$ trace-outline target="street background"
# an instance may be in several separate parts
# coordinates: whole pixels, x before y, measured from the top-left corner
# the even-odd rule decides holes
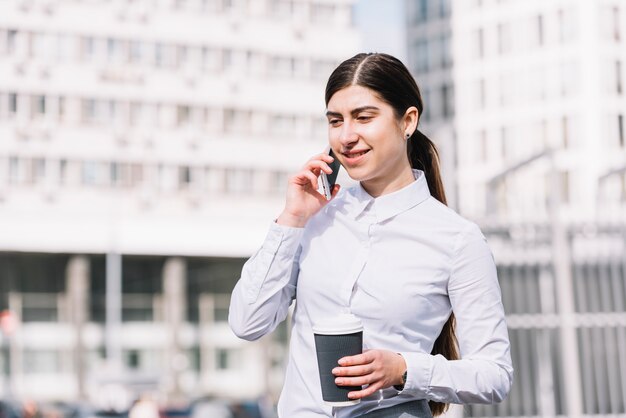
[[[252,343],[238,340],[226,325],[230,294],[246,259],[258,249],[270,223],[282,209],[287,176],[327,145],[323,95],[326,80],[338,63],[361,51],[388,52],[402,59],[416,78],[426,104],[419,128],[438,144],[449,206],[481,226],[494,253],[510,334],[516,377],[509,398],[499,405],[454,406],[449,417],[626,417],[626,189],[625,76],[626,0],[7,0],[0,3],[0,417],[240,418],[273,416],[283,379],[289,335],[289,319],[272,334]]]

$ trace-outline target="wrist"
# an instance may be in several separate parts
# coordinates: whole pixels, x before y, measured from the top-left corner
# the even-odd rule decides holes
[[[399,365],[398,373],[396,374],[397,378],[393,385],[396,390],[402,391],[406,382],[407,378],[407,367],[406,362],[401,354],[398,353],[398,357],[400,358]]]
[[[298,216],[290,214],[286,212],[282,212],[276,220],[276,223],[280,225],[292,227],[301,228],[305,226],[307,220],[302,216]]]

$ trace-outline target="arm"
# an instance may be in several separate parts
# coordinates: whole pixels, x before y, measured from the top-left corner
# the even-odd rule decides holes
[[[473,224],[460,234],[448,288],[452,308],[456,318],[456,330],[461,356],[460,360],[449,361],[440,355],[434,356],[422,353],[401,353],[407,364],[407,381],[404,388],[405,392],[440,402],[463,403],[494,403],[502,401],[507,395],[512,384],[513,372],[508,334],[494,260],[482,234],[476,225]]]
[[[304,228],[292,228],[273,223],[260,250],[247,261],[243,267],[242,274],[232,293],[228,319],[231,328],[238,337],[248,340],[255,340],[274,330],[278,324],[286,318],[289,307],[295,296],[298,272],[298,263],[300,248],[299,244]]]
[[[370,350],[360,355],[342,358],[339,362],[341,366],[333,370],[338,385],[370,385],[360,391],[350,393],[349,397],[354,399],[369,396],[377,390],[401,383],[403,372],[407,370],[407,378],[402,392],[420,399],[427,399],[445,403],[493,403],[502,401],[510,391],[513,375],[508,335],[494,261],[486,242],[478,227],[473,224],[459,235],[454,253],[453,264],[448,289],[452,309],[456,317],[456,333],[462,359],[450,361],[439,355],[434,356],[426,353],[406,352],[395,353],[387,350]]]
[[[305,166],[296,174],[290,177],[288,184],[285,208],[271,228],[261,249],[247,261],[243,268],[241,277],[233,290],[229,312],[229,323],[232,330],[238,337],[249,340],[255,340],[272,331],[286,316],[290,305],[295,297],[297,278],[299,271],[300,240],[307,221],[324,206],[329,202],[317,190],[317,179],[322,170],[329,175],[332,171],[328,164],[334,159],[327,154],[319,154],[309,160]],[[332,195],[333,199],[339,191],[339,185],[335,185]]]

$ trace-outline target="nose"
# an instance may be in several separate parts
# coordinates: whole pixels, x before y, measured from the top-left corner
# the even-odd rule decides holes
[[[342,124],[341,129],[339,135],[339,141],[343,147],[348,146],[358,141],[358,134],[355,130],[353,124],[347,121]]]

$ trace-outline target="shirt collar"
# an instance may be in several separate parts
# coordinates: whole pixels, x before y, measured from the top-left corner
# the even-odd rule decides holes
[[[430,194],[426,179],[423,171],[415,169],[413,169],[413,174],[416,180],[408,185],[396,191],[375,198],[367,193],[360,183],[354,189],[352,205],[353,218],[358,218],[368,206],[372,202],[372,211],[375,215],[377,222],[382,222],[395,216],[419,204],[428,198]]]

